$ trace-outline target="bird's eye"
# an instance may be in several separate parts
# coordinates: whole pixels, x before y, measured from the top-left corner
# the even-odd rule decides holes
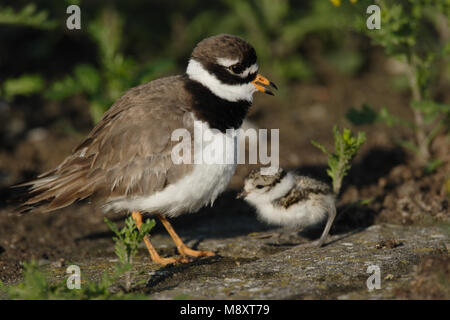
[[[261,185],[256,185],[257,190],[258,189],[261,189],[265,186]]]
[[[233,73],[238,74],[242,73],[244,69],[242,65],[240,64],[236,64],[229,67],[229,68]]]

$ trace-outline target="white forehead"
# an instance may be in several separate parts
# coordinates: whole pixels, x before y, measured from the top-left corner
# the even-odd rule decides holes
[[[217,58],[217,63],[225,67],[229,67],[239,62],[239,59],[220,58],[219,58]]]

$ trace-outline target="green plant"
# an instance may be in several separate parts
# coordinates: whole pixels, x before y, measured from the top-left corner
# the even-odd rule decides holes
[[[41,271],[36,261],[32,261],[24,264],[23,279],[20,283],[13,285],[5,285],[0,280],[0,298],[24,300],[60,300],[64,299],[75,300],[88,300],[95,299],[99,300],[112,299],[146,299],[146,295],[128,293],[120,291],[113,292],[111,288],[115,283],[117,279],[122,274],[116,273],[111,276],[104,273],[100,282],[92,281],[84,281],[79,289],[68,289],[67,285],[65,280],[55,283],[48,282],[48,277],[46,273]]]
[[[55,20],[49,19],[47,10],[37,11],[35,4],[29,4],[17,11],[10,7],[0,7],[0,26],[4,25],[15,26],[23,26],[48,30],[53,29],[57,24]],[[10,100],[17,95],[28,95],[41,92],[44,88],[44,80],[42,76],[38,74],[24,74],[18,77],[6,79],[0,86],[0,93],[6,100]]]
[[[4,292],[9,299],[22,299],[26,300],[41,299],[51,299],[61,295],[61,291],[62,287],[49,285],[46,276],[38,270],[38,266],[36,261],[32,261],[24,264],[23,280],[21,283],[11,286],[7,286],[0,282],[0,291]]]
[[[38,12],[35,4],[28,4],[19,11],[15,12],[12,8],[8,7],[0,7],[0,24],[11,25],[20,25],[43,29],[51,29],[56,27],[56,21],[48,18],[48,12],[43,10]]]
[[[332,179],[333,192],[337,195],[341,188],[343,178],[347,175],[349,170],[351,167],[351,162],[356,155],[361,146],[366,141],[365,132],[358,132],[357,137],[348,129],[344,128],[342,135],[336,126],[333,127],[334,142],[335,146],[334,149],[334,153],[329,152],[324,146],[315,141],[311,141],[312,144],[323,152],[328,156],[328,166],[327,173]]]
[[[125,221],[125,226],[119,230],[115,224],[114,224],[105,217],[104,220],[116,236],[112,238],[115,242],[115,252],[120,262],[116,267],[119,273],[124,273],[126,278],[125,283],[125,288],[128,292],[131,287],[131,269],[134,257],[137,253],[139,245],[143,241],[145,236],[150,233],[156,222],[148,219],[142,223],[140,230],[137,227],[133,218],[130,215]]]
[[[33,261],[24,264],[23,281],[15,285],[7,286],[0,281],[0,290],[7,298],[12,299],[32,300],[39,299],[141,299],[145,299],[146,295],[134,294],[129,293],[132,284],[131,271],[134,256],[136,255],[139,245],[155,224],[155,220],[146,220],[142,225],[140,230],[138,230],[133,219],[130,215],[125,221],[125,226],[119,230],[116,225],[105,218],[105,222],[114,233],[115,249],[115,253],[119,259],[119,263],[115,265],[115,270],[113,274],[109,275],[105,272],[100,281],[84,281],[80,289],[68,289],[65,281],[57,283],[51,283],[46,279],[48,278],[44,272],[40,271],[37,262]],[[114,292],[111,289],[123,275],[125,278],[125,292],[119,290]]]
[[[38,74],[24,74],[17,78],[10,78],[4,81],[2,88],[0,86],[0,91],[2,95],[6,100],[10,100],[17,95],[21,95],[25,96],[41,92],[44,88],[44,81],[42,77]]]
[[[448,132],[450,121],[450,105],[442,103],[436,101],[434,89],[439,78],[439,72],[449,60],[450,52],[449,30],[450,0],[437,1],[419,0],[402,0],[396,1],[378,0],[374,2],[381,8],[381,30],[367,30],[364,19],[359,19],[357,25],[359,30],[368,36],[374,43],[383,47],[387,55],[396,58],[406,66],[406,74],[411,94],[410,108],[413,115],[413,122],[391,115],[387,108],[377,111],[367,105],[363,105],[362,110],[351,108],[347,115],[348,119],[355,124],[369,124],[379,121],[391,126],[400,125],[412,130],[415,139],[401,142],[403,146],[413,151],[417,160],[422,166],[431,167],[437,162],[431,158],[430,146],[433,140],[438,134]]]
[[[75,67],[71,75],[68,75],[62,79],[53,83],[45,94],[48,99],[59,100],[77,94],[84,94],[89,101],[91,115],[94,122],[99,121],[104,112],[110,107],[112,103],[131,87],[150,81],[167,73],[175,67],[172,59],[168,58],[155,59],[154,61],[141,65],[137,64],[134,59],[125,56],[121,51],[123,36],[122,30],[124,22],[122,16],[114,9],[107,7],[87,27],[89,36],[94,40],[98,51],[99,67],[88,64],[80,64]]]

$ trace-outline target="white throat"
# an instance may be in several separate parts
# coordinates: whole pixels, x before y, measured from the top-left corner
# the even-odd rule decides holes
[[[203,67],[201,63],[191,58],[188,64],[186,72],[190,79],[197,81],[210,90],[217,96],[221,98],[229,101],[234,102],[241,100],[247,101],[251,103],[253,100],[253,93],[257,90],[255,86],[251,83],[231,85],[222,83],[216,76],[210,73]]]

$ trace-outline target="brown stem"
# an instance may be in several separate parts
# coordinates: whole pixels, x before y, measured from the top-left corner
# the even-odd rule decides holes
[[[133,263],[133,257],[131,257],[129,258],[130,270],[127,271],[125,275],[125,288],[126,292],[129,292],[131,288],[132,281],[131,272],[131,267]]]
[[[333,191],[336,196],[337,197],[340,191],[342,183],[343,177],[343,173],[345,164],[344,155],[344,143],[341,139],[340,146],[340,150],[336,150],[337,154],[340,156],[338,165],[337,176],[333,184]]]

